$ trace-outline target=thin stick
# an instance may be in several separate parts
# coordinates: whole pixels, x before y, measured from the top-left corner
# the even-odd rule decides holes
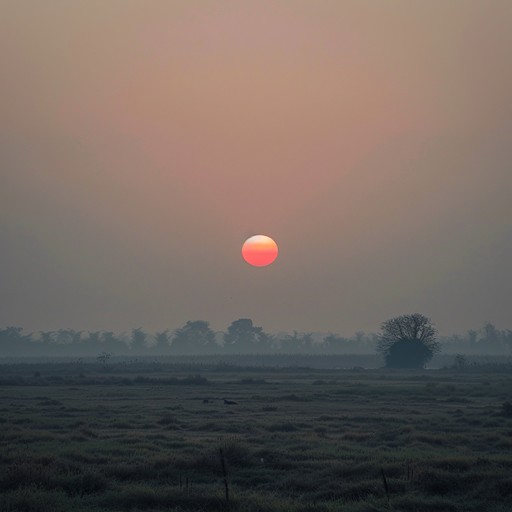
[[[388,508],[390,505],[390,499],[388,483],[386,477],[385,473],[383,468],[381,468],[381,472],[384,488],[386,495],[388,504]]]
[[[223,480],[225,489],[225,493],[226,505],[227,510],[229,510],[230,506],[229,499],[229,486],[228,482],[226,465],[224,457],[222,450],[222,448],[219,448],[221,464],[223,476]]]

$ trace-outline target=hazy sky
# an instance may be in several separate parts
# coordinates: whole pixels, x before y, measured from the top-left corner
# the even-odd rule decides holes
[[[420,312],[430,316],[443,334],[462,332],[490,320],[500,328],[511,327],[512,281],[512,2],[508,0],[321,0],[255,1],[1,0],[0,5],[0,326],[19,325],[31,330],[64,327],[83,329],[176,328],[188,320],[204,319],[220,330],[239,317],[249,317],[267,330],[332,331],[350,335],[356,330],[377,331],[381,322],[399,313]],[[279,243],[279,259],[269,268],[252,268],[241,259],[241,244],[257,232],[271,236]]]

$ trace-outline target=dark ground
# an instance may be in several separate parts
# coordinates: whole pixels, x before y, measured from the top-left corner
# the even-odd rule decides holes
[[[0,512],[106,511],[202,511],[228,510],[257,512],[356,511],[508,511],[512,492],[512,413],[505,404],[512,396],[512,373],[509,367],[476,367],[463,370],[390,371],[380,370],[329,370],[297,368],[243,368],[216,364],[180,365],[140,362],[115,362],[109,367],[88,363],[0,365]],[[224,452],[229,488],[229,504],[226,504],[219,448]],[[237,402],[226,406],[224,399]]]

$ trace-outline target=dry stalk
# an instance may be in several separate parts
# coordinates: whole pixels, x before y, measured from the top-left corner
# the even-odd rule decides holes
[[[223,448],[219,448],[221,465],[222,469],[223,477],[223,481],[225,490],[226,510],[229,510],[230,506],[229,495],[229,486],[228,481],[226,464],[222,449]]]

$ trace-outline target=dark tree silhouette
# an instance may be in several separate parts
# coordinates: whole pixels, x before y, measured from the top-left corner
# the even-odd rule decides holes
[[[385,357],[386,366],[392,368],[423,368],[432,358],[434,354],[440,350],[440,345],[437,339],[437,331],[429,318],[418,313],[402,315],[388,320],[381,324],[381,332],[376,349]]]
[[[215,351],[216,347],[214,331],[209,326],[209,322],[201,320],[195,321],[187,321],[183,327],[175,331],[171,346],[172,352],[179,354],[192,354],[210,352]]]
[[[271,340],[270,336],[264,332],[262,327],[253,326],[253,320],[246,318],[241,318],[231,323],[227,331],[224,335],[224,346],[228,351],[235,352],[256,353],[268,350]]]

